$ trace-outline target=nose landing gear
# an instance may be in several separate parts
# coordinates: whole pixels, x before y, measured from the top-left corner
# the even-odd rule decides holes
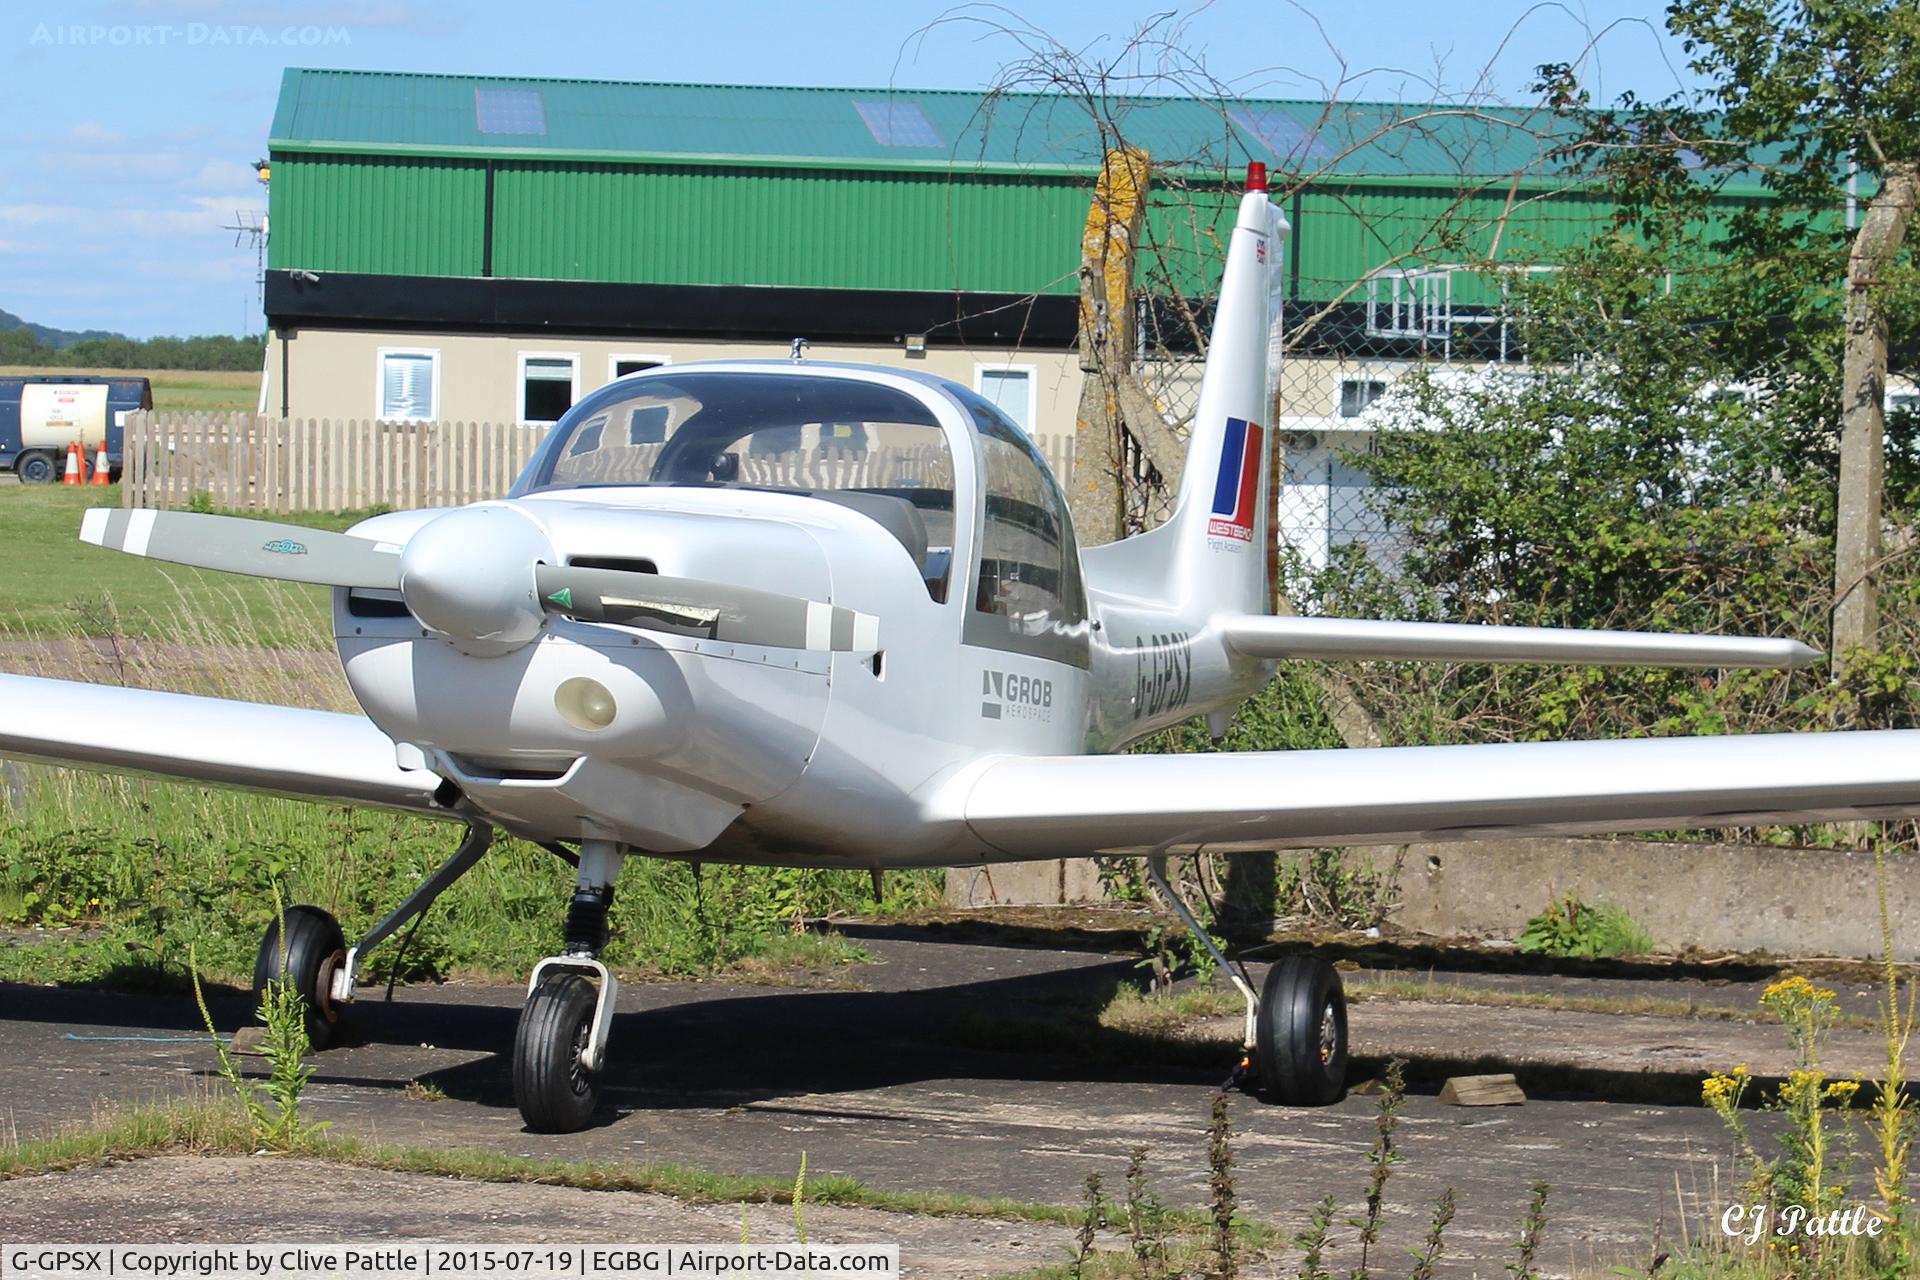
[[[568,913],[565,953],[541,961],[533,972],[516,1033],[512,1075],[515,1100],[528,1129],[541,1133],[575,1132],[589,1125],[599,1100],[599,1078],[619,982],[597,956],[607,940],[607,915],[624,855],[618,843],[587,839],[580,846],[576,891]]]

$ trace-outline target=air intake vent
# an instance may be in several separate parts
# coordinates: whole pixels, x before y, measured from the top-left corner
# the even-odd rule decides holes
[[[399,592],[373,589],[349,589],[347,597],[347,609],[351,616],[362,618],[408,618],[410,614]]]
[[[496,758],[450,753],[449,759],[462,774],[476,782],[502,781],[553,782],[561,780],[578,762],[579,757],[539,758]]]
[[[613,570],[637,573],[650,574],[658,574],[656,563],[648,559],[593,556],[572,556],[567,559],[570,567]]]

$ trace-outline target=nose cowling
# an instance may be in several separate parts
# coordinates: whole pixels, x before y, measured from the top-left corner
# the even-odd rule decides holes
[[[409,611],[427,628],[448,638],[463,652],[475,656],[499,656],[524,646],[539,634],[546,620],[535,588],[535,565],[553,562],[554,551],[543,530],[508,506],[478,506],[454,510],[431,521],[408,538],[400,559],[400,592]]]

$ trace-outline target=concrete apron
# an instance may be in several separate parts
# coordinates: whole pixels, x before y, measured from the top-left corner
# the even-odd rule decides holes
[[[1882,955],[1882,933],[1873,858],[1868,852],[1791,849],[1746,845],[1543,837],[1496,841],[1436,843],[1351,851],[1350,856],[1387,868],[1400,856],[1400,905],[1388,919],[1401,929],[1434,935],[1515,938],[1555,894],[1576,893],[1587,903],[1610,902],[1626,910],[1663,948],[1875,959]],[[1092,859],[1073,859],[949,870],[946,897],[954,907],[1102,902],[1105,896]],[[1888,908],[1897,959],[1920,962],[1920,858],[1895,854],[1888,864]]]

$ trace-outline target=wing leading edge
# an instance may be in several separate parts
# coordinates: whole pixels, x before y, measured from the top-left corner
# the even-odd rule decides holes
[[[1694,668],[1791,668],[1807,665],[1820,657],[1817,651],[1792,639],[1398,621],[1274,615],[1234,615],[1220,620],[1227,643],[1240,652],[1256,658],[1462,662]]]
[[[1920,730],[1245,753],[998,758],[958,782],[953,801],[976,837],[1014,859],[1144,852],[1160,845],[1262,848],[1391,843],[1533,834],[1586,834],[1788,821],[1839,821],[1920,816]]]
[[[432,798],[442,779],[428,770],[399,767],[394,742],[362,716],[195,696],[14,675],[0,675],[0,758],[169,777],[290,796],[449,816]]]

